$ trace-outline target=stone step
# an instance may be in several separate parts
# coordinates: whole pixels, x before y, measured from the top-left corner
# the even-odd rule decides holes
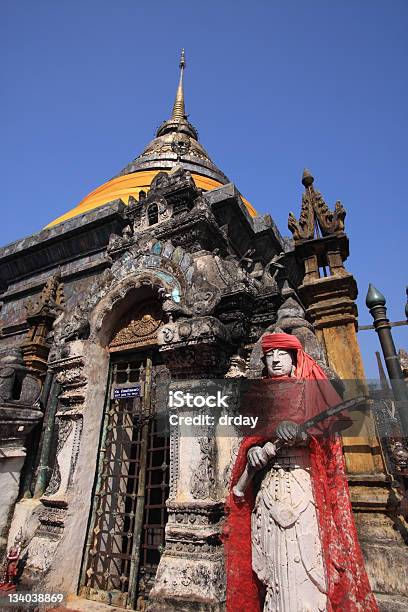
[[[388,595],[375,593],[380,612],[408,612],[408,598],[398,595]]]
[[[68,595],[66,605],[66,612],[124,612],[124,608],[110,605],[100,602],[94,601],[89,599],[83,598],[73,595]],[[57,608],[59,612],[62,608]]]

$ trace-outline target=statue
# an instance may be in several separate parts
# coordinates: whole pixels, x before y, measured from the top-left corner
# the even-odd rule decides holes
[[[34,406],[39,401],[41,390],[41,384],[37,376],[30,372],[24,363],[20,349],[10,349],[8,353],[0,357],[0,403],[12,403],[17,405]]]
[[[4,565],[4,570],[0,582],[0,591],[11,592],[15,592],[18,572],[18,566],[21,554],[22,547],[21,538],[21,534],[19,534],[13,546],[11,546],[7,553]]]
[[[300,424],[342,401],[317,363],[304,352],[298,339],[290,334],[277,333],[263,335],[262,346],[267,375],[260,383],[263,387],[262,395],[273,413],[268,421],[268,436],[249,437],[242,440],[231,478],[231,491],[227,500],[227,518],[223,536],[226,555],[227,585],[227,611],[273,612],[378,611],[377,605],[369,584],[352,514],[340,439],[333,432],[339,425],[334,417],[309,434],[301,431]],[[258,487],[251,486],[239,497],[238,483],[247,465],[258,471]]]

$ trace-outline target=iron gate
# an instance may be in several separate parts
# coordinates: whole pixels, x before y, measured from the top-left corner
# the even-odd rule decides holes
[[[149,592],[153,584],[164,540],[164,533],[167,516],[165,502],[168,496],[169,478],[169,438],[164,422],[155,418],[155,408],[159,402],[168,401],[163,393],[169,372],[154,356],[146,354],[129,358],[115,357],[111,365],[111,379],[108,399],[106,403],[103,429],[99,451],[97,476],[95,488],[93,508],[86,548],[81,594],[91,599],[142,611]],[[137,395],[133,397],[114,397],[116,388],[118,396],[128,392]]]

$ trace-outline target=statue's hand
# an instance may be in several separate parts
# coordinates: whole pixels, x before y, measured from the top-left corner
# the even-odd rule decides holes
[[[270,459],[276,456],[277,450],[275,444],[271,442],[267,442],[264,446],[263,448],[263,452],[267,455],[268,459]]]
[[[248,450],[247,459],[249,466],[258,470],[266,466],[270,458],[268,452],[263,448],[259,446],[255,446]]]
[[[278,424],[276,430],[276,434],[278,438],[287,444],[292,445],[298,442],[302,442],[306,440],[307,434],[301,431],[300,426],[296,423],[292,421],[283,421]]]

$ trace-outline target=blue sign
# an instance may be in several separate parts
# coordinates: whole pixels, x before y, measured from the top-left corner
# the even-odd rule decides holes
[[[130,387],[124,387],[114,388],[114,399],[120,399],[134,397],[141,397],[142,393],[141,394],[142,386],[141,384]]]

